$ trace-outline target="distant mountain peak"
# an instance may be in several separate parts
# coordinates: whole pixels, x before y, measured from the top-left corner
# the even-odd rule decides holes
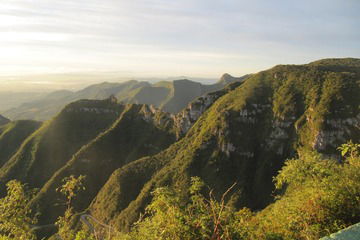
[[[234,77],[228,73],[224,73],[218,82],[219,83],[225,85],[229,84],[230,83],[242,80],[242,77]]]
[[[221,78],[221,79],[228,78],[233,78],[233,76],[228,73],[224,73]]]

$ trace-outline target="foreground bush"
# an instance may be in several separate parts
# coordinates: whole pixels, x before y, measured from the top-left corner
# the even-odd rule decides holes
[[[358,154],[349,155],[341,165],[332,159],[324,159],[319,154],[312,152],[303,152],[298,159],[288,160],[283,168],[275,179],[275,183],[277,190],[286,187],[286,192],[274,203],[256,215],[257,222],[259,222],[259,226],[256,237],[262,239],[266,234],[276,236],[280,239],[316,239],[337,231],[350,225],[360,222],[360,158]]]
[[[184,205],[175,190],[167,188],[157,189],[154,193],[154,199],[147,209],[145,216],[134,226],[133,230],[129,235],[131,239],[147,240],[156,239],[299,239],[316,239],[334,232],[360,221],[360,158],[358,153],[359,145],[350,143],[342,146],[343,162],[339,163],[333,159],[328,159],[315,152],[307,151],[301,151],[298,158],[287,161],[274,181],[277,190],[284,192],[275,202],[262,211],[255,213],[246,208],[236,211],[226,206],[223,198],[218,201],[210,195],[207,199],[199,193],[203,185],[199,178],[193,178],[190,190],[190,201]]]
[[[59,231],[57,235],[65,239],[88,240],[92,239],[123,240],[196,240],[204,239],[213,240],[239,240],[256,239],[279,240],[302,239],[313,240],[337,231],[353,224],[360,222],[360,158],[359,153],[360,145],[351,142],[340,147],[343,157],[341,163],[333,159],[324,158],[321,154],[310,151],[300,151],[298,158],[288,160],[274,179],[275,188],[280,193],[275,202],[259,212],[253,212],[246,208],[237,210],[227,205],[226,201],[231,195],[232,186],[224,193],[221,199],[216,199],[211,191],[205,196],[201,193],[206,192],[204,183],[197,177],[192,177],[188,199],[183,199],[176,189],[165,187],[156,189],[153,193],[153,199],[151,203],[129,233],[121,233],[102,223],[103,231],[95,226],[89,229],[85,227],[77,232],[72,227],[71,221],[75,215],[71,203],[79,191],[84,189],[82,185],[83,176],[67,178],[59,190],[66,196],[67,214],[58,220]],[[0,240],[27,239],[36,239],[31,232],[32,226],[36,223],[27,204],[32,196],[32,192],[27,190],[24,185],[16,181],[12,181],[7,184],[9,194],[0,200]]]
[[[26,186],[15,180],[13,180],[7,183],[7,195],[3,198],[0,199],[0,240],[9,240],[13,239],[20,240],[29,240],[36,239],[35,236],[31,230],[36,223],[36,218],[32,216],[31,210],[28,205],[29,202],[34,195],[34,191],[28,190]]]

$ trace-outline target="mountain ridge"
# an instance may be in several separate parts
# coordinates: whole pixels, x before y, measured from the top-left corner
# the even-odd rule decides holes
[[[67,104],[74,101],[82,99],[105,99],[112,95],[116,97],[121,101],[125,103],[147,104],[152,105],[169,112],[175,113],[183,109],[189,102],[202,95],[212,91],[219,90],[225,86],[229,82],[219,82],[208,85],[185,79],[184,80],[164,81],[152,84],[148,82],[144,81],[131,80],[119,83],[113,82],[105,82],[91,85],[81,90],[74,92],[66,90],[61,90],[50,93],[39,99],[23,104],[19,107],[10,109],[3,113],[12,120],[27,119],[38,120],[42,121],[47,120],[56,115]],[[189,89],[196,84],[197,88],[193,93],[189,95],[182,89]],[[228,81],[243,81],[246,77],[232,78]]]
[[[85,144],[96,136],[110,125],[115,120],[122,110],[122,106],[107,100],[92,100],[82,100],[68,105],[53,119],[43,123],[41,127],[28,137],[24,141],[18,150],[0,169],[0,182],[4,183],[11,179],[15,178],[26,182],[33,187],[41,187],[48,178],[60,167],[65,164],[74,153]],[[103,107],[100,112],[99,106]]]
[[[64,177],[71,174],[76,175],[80,173],[89,177],[85,181],[85,185],[87,192],[87,196],[79,196],[82,202],[77,208],[84,210],[114,170],[128,163],[141,157],[154,154],[165,148],[175,141],[175,133],[172,129],[173,124],[171,119],[160,111],[152,111],[149,106],[133,104],[128,104],[117,120],[106,130],[76,152],[68,162],[53,175],[40,191],[31,204],[40,206],[46,214],[39,220],[44,221],[55,220],[58,215],[64,211],[63,206],[56,212],[53,199],[57,199],[56,189]],[[98,175],[98,169],[101,169],[101,176]],[[116,143],[116,147],[112,147]]]

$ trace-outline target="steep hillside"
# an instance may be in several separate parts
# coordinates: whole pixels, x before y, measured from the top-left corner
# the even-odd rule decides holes
[[[164,81],[153,84],[146,82],[141,82],[133,80],[121,83],[110,83],[106,82],[92,85],[82,90],[76,92],[66,91],[57,91],[49,94],[39,99],[21,105],[21,106],[5,111],[6,116],[13,120],[22,119],[47,120],[55,115],[68,103],[81,99],[105,99],[113,95],[121,101],[125,103],[130,103],[154,105],[159,108],[172,113],[176,113],[185,108],[187,104],[196,98],[206,93],[221,89],[230,82],[237,81],[242,81],[246,77],[236,78],[227,75],[226,80],[222,80],[215,84],[209,85],[205,85],[198,82],[187,80]]]
[[[10,120],[6,118],[1,115],[0,116],[0,125],[3,125],[9,122]]]
[[[72,174],[76,176],[81,175],[86,175],[85,184],[86,194],[80,195],[77,203],[77,210],[82,210],[88,207],[88,206],[114,170],[141,157],[155,154],[166,148],[175,141],[175,132],[173,128],[173,120],[167,114],[146,105],[136,105],[132,104],[126,106],[124,110],[111,127],[92,140],[91,142],[83,146],[70,160],[67,164],[56,172],[41,190],[33,202],[33,206],[40,207],[41,216],[40,221],[46,223],[50,223],[56,219],[64,210],[64,206],[58,204],[61,197],[55,190],[61,185],[61,179]],[[130,185],[137,183],[129,183]]]
[[[4,164],[0,170],[0,181],[4,183],[11,179],[18,179],[29,184],[33,187],[40,187],[60,168],[70,159],[72,155],[80,149],[85,144],[86,144],[111,125],[124,109],[122,105],[119,105],[108,98],[107,100],[83,100],[70,104],[58,115],[53,120],[46,122],[35,132],[25,140],[17,152]]]
[[[37,129],[38,129],[42,123],[29,120],[19,121],[11,122],[7,124],[0,127],[0,167],[9,160],[12,155],[16,152],[21,145],[23,141]]]
[[[350,139],[360,141],[360,73],[360,59],[333,59],[320,61],[305,65],[281,65],[251,76],[241,85],[218,99],[197,121],[184,138],[159,154],[137,160],[115,171],[95,199],[90,208],[91,214],[99,219],[113,224],[123,230],[127,230],[137,218],[151,198],[151,191],[156,187],[167,185],[173,186],[185,195],[191,176],[199,176],[213,189],[215,195],[221,193],[235,182],[237,183],[234,195],[231,200],[234,206],[246,206],[256,209],[263,208],[272,201],[273,177],[283,165],[284,160],[295,155],[298,149],[303,148],[315,149],[337,159],[336,147]]]

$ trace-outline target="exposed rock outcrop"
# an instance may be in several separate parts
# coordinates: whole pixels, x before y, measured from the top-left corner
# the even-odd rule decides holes
[[[324,129],[317,132],[313,144],[313,148],[319,151],[323,151],[330,147],[335,148],[348,139],[352,139],[352,135],[356,130],[360,132],[360,113],[356,117],[344,118],[339,118],[327,119],[324,124]]]
[[[182,111],[172,116],[174,120],[175,126],[177,130],[177,134],[178,138],[184,136],[193,125],[200,117],[214,102],[227,93],[233,90],[237,87],[241,85],[244,81],[240,81],[228,85],[227,87],[222,90],[210,93],[200,97],[188,104],[188,106]]]

